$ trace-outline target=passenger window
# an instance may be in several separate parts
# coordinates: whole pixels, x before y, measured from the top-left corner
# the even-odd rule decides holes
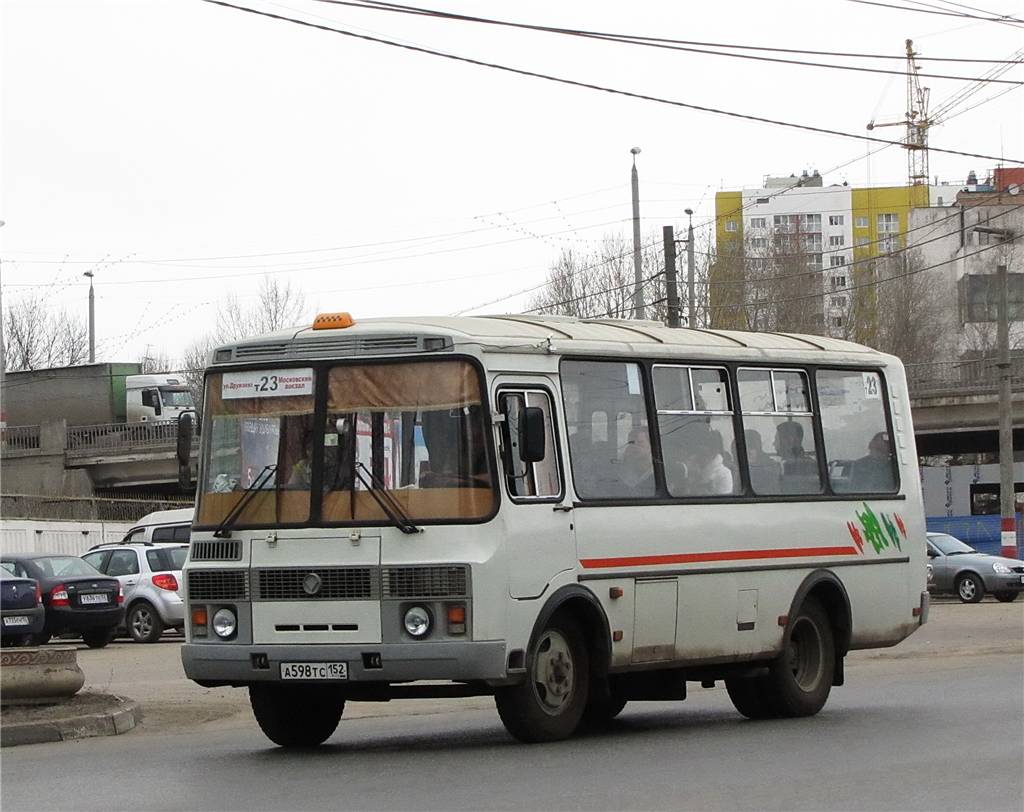
[[[501,450],[508,492],[515,499],[545,499],[559,496],[561,492],[551,399],[546,392],[528,390],[516,392],[503,392],[499,397],[499,409],[506,419],[501,425]],[[518,438],[526,407],[540,408],[544,416],[544,431],[545,455],[542,460],[534,462],[522,460]]]
[[[806,374],[797,370],[741,369],[737,373],[750,480],[754,493],[764,495],[821,493],[822,486],[815,445],[812,414]]]
[[[735,439],[727,373],[724,369],[656,365],[652,371],[667,489],[671,496],[707,496],[730,495],[738,492],[740,484],[735,465]]]
[[[163,527],[154,528],[151,538],[153,542],[169,542],[174,540],[175,532],[176,528],[169,526]]]
[[[172,541],[179,542],[184,542],[186,543],[190,541],[191,529],[191,525],[182,525],[174,528],[173,537]]]
[[[653,466],[650,435],[640,367],[636,363],[576,361],[564,361],[562,365],[563,394],[574,483],[579,497],[604,499],[650,498],[657,494]]]
[[[896,459],[888,431],[879,373],[848,370],[819,370],[816,379],[826,456],[832,489],[837,493],[894,493],[897,489]]]
[[[115,577],[135,574],[139,574],[139,566],[137,556],[134,550],[117,550],[112,553],[107,566],[106,574]]]
[[[110,551],[102,551],[86,554],[81,557],[100,572],[104,571],[103,567],[104,567],[105,560],[110,554]]]

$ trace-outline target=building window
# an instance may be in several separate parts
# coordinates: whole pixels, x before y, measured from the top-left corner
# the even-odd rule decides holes
[[[841,255],[831,255],[830,258],[830,267],[840,267],[845,266],[846,262],[845,256]]]
[[[759,250],[763,250],[767,248],[767,239],[758,237],[756,238],[751,238],[750,243],[752,249]]]
[[[870,245],[870,239],[865,236],[861,236],[856,238],[856,244],[858,247]]]
[[[840,308],[845,307],[846,303],[846,298],[842,296],[834,296],[830,298],[830,303],[832,307],[836,308]]]
[[[800,224],[805,232],[820,232],[821,228],[821,214],[806,214],[800,216]]]
[[[829,243],[830,247],[840,247],[844,246],[844,235],[834,235],[829,237]]]
[[[839,276],[834,276],[832,280],[832,285],[833,289],[838,289],[846,286],[846,277],[841,275]]]
[[[780,233],[795,233],[799,222],[799,215],[775,215],[773,218],[773,224],[776,231]]]
[[[756,203],[759,204],[766,204],[770,202],[770,201],[769,197],[761,197],[756,199]]]
[[[822,255],[819,253],[813,253],[808,256],[807,263],[808,270],[822,270]]]
[[[750,227],[754,229],[762,229],[766,228],[766,217],[755,217],[750,219]]]
[[[844,215],[829,215],[829,226],[840,226],[844,225]]]
[[[859,229],[868,228],[868,217],[857,217],[855,220],[855,227]]]
[[[822,249],[822,238],[820,234],[805,234],[802,243],[804,251],[809,252],[820,252]]]
[[[894,213],[885,213],[877,215],[877,227],[880,234],[895,234],[899,232],[899,224],[898,215]]]
[[[838,328],[843,328],[843,316],[834,316],[831,320],[833,327]]]
[[[737,232],[737,222],[731,219],[726,221],[725,228],[727,232]]]

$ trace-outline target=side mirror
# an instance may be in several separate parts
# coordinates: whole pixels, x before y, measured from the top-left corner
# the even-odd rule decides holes
[[[938,557],[938,553],[936,551],[929,547],[927,550],[927,554],[929,558],[934,558]]]
[[[178,417],[176,453],[178,465],[178,482],[182,490],[188,490],[191,484],[190,469],[190,462],[193,431],[193,413],[185,412]]]
[[[538,407],[524,407],[519,424],[519,451],[521,459],[525,462],[537,462],[543,460],[546,454],[545,427],[544,423],[545,417],[543,410]]]

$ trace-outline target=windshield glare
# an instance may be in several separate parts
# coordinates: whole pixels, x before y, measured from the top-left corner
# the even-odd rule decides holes
[[[188,389],[160,387],[160,395],[163,406],[192,408],[194,405],[191,393]]]
[[[977,551],[960,540],[946,534],[929,535],[929,541],[944,555],[949,555],[957,553],[975,553]]]
[[[239,516],[234,526],[261,526],[307,522],[319,511],[322,524],[389,523],[386,513],[367,488],[375,484],[386,491],[412,521],[483,519],[492,512],[495,499],[487,447],[479,374],[467,361],[455,360],[336,366],[325,371],[323,389],[325,420],[316,422],[313,395],[239,397],[221,372],[207,377],[206,410],[209,440],[204,459],[205,476],[199,497],[198,525],[217,525],[269,466],[276,466]]]

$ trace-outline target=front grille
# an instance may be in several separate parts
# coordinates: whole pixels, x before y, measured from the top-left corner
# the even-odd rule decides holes
[[[243,570],[189,570],[187,574],[188,595],[189,601],[213,601],[248,600],[249,593],[247,572]]]
[[[1011,571],[1024,574],[1024,565],[1020,566],[1010,567]]]
[[[192,561],[237,561],[242,559],[242,545],[240,540],[205,540],[201,541],[192,541],[190,554]]]
[[[468,568],[463,565],[441,565],[434,566],[385,567],[382,576],[384,596],[390,598],[451,598],[468,596]]]
[[[263,569],[257,571],[258,599],[267,601],[280,600],[373,600],[379,597],[372,568],[352,567],[348,568],[285,568]],[[310,595],[304,588],[304,580],[311,572],[320,577],[319,590]]]
[[[240,346],[234,348],[234,359],[237,360],[267,358],[272,358],[284,355],[288,347],[288,342],[275,342],[273,343],[252,344]]]
[[[414,352],[420,349],[420,337],[413,335],[367,336],[348,336],[333,334],[335,335],[296,339],[289,348],[289,357],[304,357],[330,355],[346,356],[351,355]]]

